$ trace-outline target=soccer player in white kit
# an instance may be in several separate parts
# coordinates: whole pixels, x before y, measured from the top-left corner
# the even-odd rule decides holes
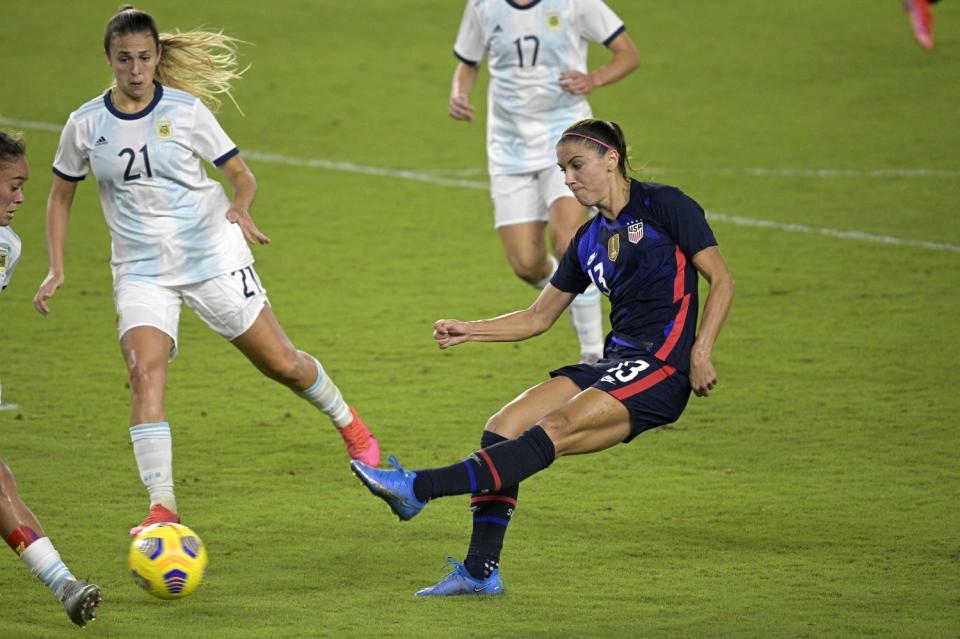
[[[639,55],[622,22],[602,0],[468,0],[453,51],[459,61],[454,73],[448,113],[457,120],[472,121],[475,112],[468,98],[477,80],[479,65],[486,54],[490,73],[486,132],[489,175],[497,229],[514,274],[537,288],[544,289],[557,266],[557,257],[562,256],[573,234],[585,220],[587,209],[578,203],[564,183],[556,164],[555,145],[566,127],[592,114],[585,96],[596,88],[622,79],[639,65]],[[599,292],[592,286],[570,305],[571,319],[579,339],[581,359],[591,363],[599,359],[603,351],[603,331]],[[614,55],[607,65],[589,73],[587,67],[588,42],[603,43]],[[547,254],[544,232],[548,225],[554,255]]]
[[[14,476],[4,460],[0,458],[0,535],[34,574],[63,604],[70,619],[78,625],[83,626],[96,617],[97,608],[101,600],[100,588],[96,585],[76,578],[65,564],[37,518],[21,498]],[[7,288],[20,255],[21,241],[10,225],[17,209],[24,201],[23,187],[29,176],[29,166],[26,156],[26,148],[23,138],[0,130],[0,292]]]
[[[46,228],[50,268],[33,301],[43,316],[49,312],[48,300],[64,282],[64,250],[69,212],[77,184],[92,169],[97,178],[102,208],[112,237],[112,270],[121,349],[127,365],[131,392],[130,435],[140,475],[150,497],[150,515],[130,535],[155,522],[180,522],[173,486],[171,432],[164,406],[168,361],[176,354],[179,312],[185,302],[206,324],[229,340],[264,374],[290,388],[328,416],[344,438],[349,456],[379,464],[379,444],[315,358],[295,348],[275,319],[246,243],[266,244],[270,240],[257,228],[249,214],[256,190],[256,180],[202,98],[216,105],[216,93],[229,93],[229,80],[236,78],[235,40],[217,33],[193,32],[160,35],[151,15],[127,5],[108,22],[103,47],[115,78],[114,87],[72,112],[63,130],[53,167],[55,175],[48,202]],[[219,183],[206,176],[201,157],[223,171],[235,194],[230,200]]]

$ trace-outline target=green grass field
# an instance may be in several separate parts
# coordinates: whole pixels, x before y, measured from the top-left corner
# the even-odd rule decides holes
[[[693,399],[680,422],[599,455],[565,459],[525,483],[502,561],[508,595],[495,600],[418,601],[412,592],[437,580],[446,555],[462,557],[470,533],[466,499],[440,500],[414,521],[401,524],[352,477],[339,439],[319,413],[255,372],[240,354],[185,310],[168,395],[180,508],[210,549],[209,579],[192,598],[173,603],[150,599],[127,575],[128,529],[148,507],[127,434],[128,392],[114,327],[107,233],[92,178],[82,183],[72,211],[66,283],[43,320],[29,303],[46,270],[43,212],[59,128],[73,109],[105,88],[111,78],[100,49],[103,27],[118,2],[38,0],[4,6],[0,64],[0,123],[26,132],[33,175],[14,225],[24,240],[24,258],[0,304],[0,373],[4,399],[22,404],[20,411],[0,413],[0,454],[14,470],[22,492],[73,571],[102,585],[105,602],[87,637],[290,637],[960,637],[960,450],[958,385],[960,286],[960,5],[949,0],[936,7],[937,48],[929,54],[915,46],[897,0],[611,2],[641,50],[643,65],[633,76],[592,96],[594,113],[624,126],[638,177],[678,185],[714,214],[712,225],[737,281],[737,296],[714,358],[722,382],[712,398]],[[472,319],[521,308],[534,294],[510,273],[494,231],[484,172],[484,80],[473,95],[482,120],[466,126],[445,115],[462,0],[236,3],[157,0],[147,6],[164,30],[216,27],[253,44],[242,49],[251,69],[235,90],[246,116],[224,106],[220,120],[247,156],[261,186],[253,217],[274,243],[256,250],[257,265],[281,322],[298,347],[317,354],[390,451],[413,468],[451,462],[473,451],[487,417],[550,370],[576,358],[574,335],[566,320],[537,340],[513,345],[469,345],[441,354],[431,342],[431,322],[441,317]],[[0,563],[0,638],[48,638],[74,631],[59,605],[10,551]],[[398,170],[453,181],[407,179]],[[608,58],[597,48],[593,68]]]

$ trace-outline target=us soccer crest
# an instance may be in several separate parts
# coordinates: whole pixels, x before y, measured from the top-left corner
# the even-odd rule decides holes
[[[156,127],[157,137],[162,140],[168,140],[173,138],[173,128],[171,122],[167,121],[158,121]]]
[[[643,238],[643,221],[641,220],[629,225],[627,228],[628,232],[628,239],[632,244],[636,244]]]
[[[608,257],[612,262],[616,260],[619,254],[620,250],[620,238],[619,234],[614,234],[609,238],[607,247],[608,253]]]

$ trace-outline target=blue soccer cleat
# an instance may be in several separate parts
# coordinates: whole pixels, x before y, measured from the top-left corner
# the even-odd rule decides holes
[[[496,568],[489,577],[483,580],[478,580],[471,576],[463,564],[450,557],[446,563],[454,568],[438,583],[433,586],[416,591],[415,596],[420,597],[450,596],[467,595],[478,596],[501,595],[505,592],[499,572]]]
[[[393,455],[389,455],[388,460],[395,469],[382,469],[371,467],[357,460],[351,461],[351,467],[354,473],[372,493],[382,498],[390,507],[393,512],[403,521],[411,519],[423,509],[426,503],[417,500],[413,489],[416,473],[404,469]]]

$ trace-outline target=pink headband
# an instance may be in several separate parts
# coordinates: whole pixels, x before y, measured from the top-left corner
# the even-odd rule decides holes
[[[567,132],[562,137],[574,136],[586,139],[610,150],[616,151],[616,149],[610,145],[600,140],[590,136],[581,133],[575,132]]]

